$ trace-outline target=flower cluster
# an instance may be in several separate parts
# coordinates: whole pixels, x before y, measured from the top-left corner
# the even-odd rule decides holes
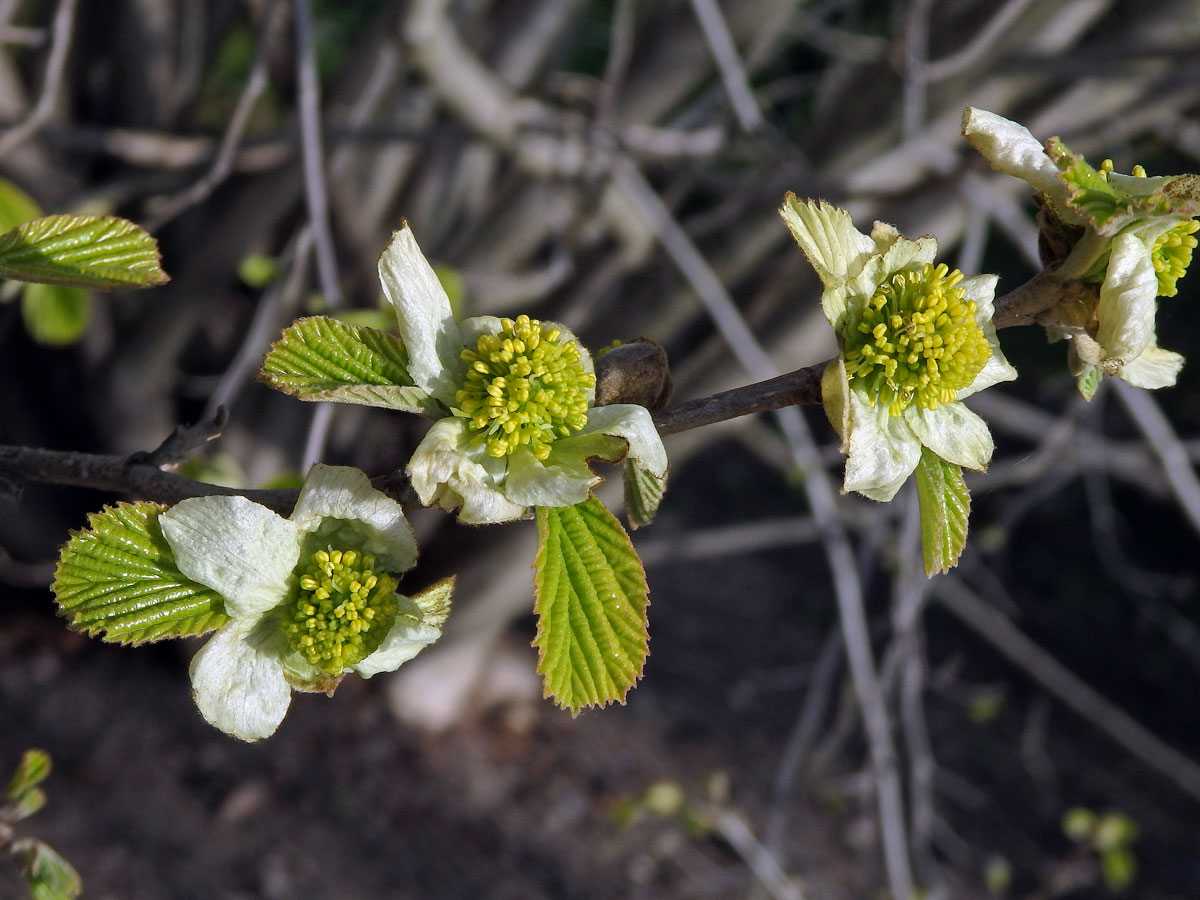
[[[788,194],[780,213],[823,284],[822,307],[838,338],[841,352],[821,381],[824,405],[848,455],[843,488],[882,501],[890,500],[919,463],[923,446],[951,464],[984,471],[994,446],[986,424],[960,401],[973,393],[1017,375],[1001,353],[991,319],[996,276],[963,277],[962,273],[934,263],[937,247],[933,238],[905,239],[892,227],[878,222],[869,236],[857,231],[847,211]]]
[[[588,459],[634,460],[654,478],[666,479],[668,457],[647,409],[630,403],[593,407],[596,383],[590,354],[565,326],[519,316],[515,319],[482,316],[455,321],[447,295],[406,225],[397,233],[379,261],[379,271],[385,294],[396,310],[413,384],[431,397],[431,412],[440,416],[412,455],[406,471],[423,503],[459,511],[460,521],[476,524],[497,523],[521,517],[533,506],[562,507],[584,502],[599,479],[588,466]]]
[[[1200,177],[1193,175],[1150,177],[1138,166],[1130,176],[1115,173],[1109,160],[1096,169],[1054,137],[1043,146],[1023,126],[990,112],[968,107],[963,116],[963,134],[995,169],[1025,180],[1038,191],[1041,199],[1042,247],[1060,277],[1096,287],[1039,319],[1058,336],[1069,338],[1072,367],[1084,387],[1100,371],[1146,389],[1173,385],[1184,360],[1181,355],[1159,348],[1154,328],[1158,297],[1174,297],[1197,244],[1195,216],[1200,212]]]
[[[311,469],[292,515],[287,519],[241,496],[210,496],[183,500],[161,515],[160,524],[182,574],[219,594],[230,619],[195,655],[190,669],[195,700],[204,718],[221,730],[247,741],[272,735],[286,713],[292,690],[332,692],[346,672],[367,676],[394,670],[439,638],[448,612],[452,583],[444,582],[413,598],[395,593],[399,576],[417,561],[416,540],[399,504],[373,488],[358,469],[318,465]]]

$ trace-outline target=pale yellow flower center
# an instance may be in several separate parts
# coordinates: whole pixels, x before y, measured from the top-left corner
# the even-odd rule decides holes
[[[897,273],[880,285],[861,311],[848,317],[844,351],[845,365],[852,387],[865,393],[872,405],[883,402],[894,417],[914,403],[925,410],[956,400],[958,391],[970,385],[990,358],[992,348],[976,318],[976,305],[959,285],[963,277],[959,270],[949,271],[946,265],[925,264],[922,268]]]
[[[1200,223],[1193,218],[1179,223],[1158,237],[1150,251],[1157,278],[1159,296],[1172,297],[1177,294],[1177,281],[1185,275],[1198,242],[1195,233],[1200,227]]]
[[[553,441],[582,429],[587,421],[589,390],[595,387],[595,375],[586,371],[577,341],[563,338],[559,328],[544,328],[541,322],[522,315],[514,319],[502,318],[500,333],[480,336],[476,348],[461,352],[469,367],[462,387],[456,393],[454,414],[468,419],[479,440],[485,442],[488,455],[499,458],[512,453],[520,446],[527,446],[540,461],[548,458]]]
[[[289,644],[317,668],[335,674],[340,674],[376,650],[395,621],[398,605],[395,589],[398,583],[391,575],[375,569],[375,557],[352,550],[325,549],[314,552],[298,577],[299,591],[289,615],[282,626]]]

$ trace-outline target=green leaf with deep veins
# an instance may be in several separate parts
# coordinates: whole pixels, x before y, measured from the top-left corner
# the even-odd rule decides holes
[[[333,401],[416,412],[431,411],[436,402],[424,391],[414,385],[407,368],[408,358],[403,342],[395,335],[322,316],[299,319],[286,329],[267,354],[259,378],[270,386],[299,399],[313,401]]]
[[[947,571],[955,565],[965,545],[967,535],[970,498],[959,466],[944,460],[923,446],[920,461],[915,471],[920,514],[925,573],[929,575]]]
[[[120,503],[89,516],[89,528],[74,533],[62,549],[52,588],[60,606],[75,628],[115,643],[136,643],[207,633],[228,621],[220,594],[183,576],[157,520],[167,507],[150,502]]]
[[[570,507],[537,509],[539,545],[535,561],[537,633],[533,644],[539,649],[538,671],[544,678],[544,694],[575,715],[585,706],[603,706],[615,701],[621,702],[641,675],[648,652],[647,610],[648,594],[644,570],[624,528],[595,497]]]
[[[161,284],[169,280],[161,268],[158,247],[154,238],[134,223],[114,216],[54,215],[26,222],[0,235],[0,277],[24,281],[103,289],[145,287]]]

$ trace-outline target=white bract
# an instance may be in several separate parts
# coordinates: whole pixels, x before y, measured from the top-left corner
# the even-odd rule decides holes
[[[839,340],[840,357],[827,368],[822,383],[823,403],[843,442],[843,452],[848,454],[843,491],[857,491],[874,500],[889,501],[919,462],[923,446],[950,463],[982,471],[990,460],[994,446],[986,424],[960,401],[993,384],[1017,377],[999,347],[992,319],[995,275],[968,277],[933,263],[937,250],[934,238],[905,239],[891,226],[877,222],[869,236],[857,231],[848,212],[821,202],[801,201],[789,192],[780,213],[823,283],[822,307]]]
[[[425,411],[441,416],[416,449],[406,470],[422,502],[458,512],[461,521],[478,524],[503,522],[523,516],[531,506],[562,507],[584,502],[599,479],[587,465],[590,457],[618,461],[627,456],[660,480],[666,476],[667,456],[648,410],[628,403],[593,407],[595,380],[590,354],[564,326],[520,316],[514,319],[482,316],[455,322],[446,293],[406,224],[395,236],[379,261],[380,278],[387,297],[396,310],[413,383],[433,398]]]
[[[1043,232],[1069,245],[1058,269],[1058,275],[1100,285],[1096,303],[1082,312],[1076,307],[1067,308],[1047,327],[1072,341],[1073,355],[1085,367],[1093,366],[1145,389],[1173,385],[1185,359],[1178,354],[1158,348],[1155,331],[1157,296],[1175,296],[1177,280],[1184,275],[1198,241],[1193,235],[1200,226],[1192,217],[1200,210],[1200,178],[1193,175],[1149,177],[1138,167],[1133,175],[1114,174],[1108,161],[1097,171],[1054,137],[1043,146],[1025,127],[993,113],[969,107],[963,115],[963,134],[995,169],[1028,181],[1044,198]]]
[[[310,470],[293,513],[286,519],[242,496],[212,496],[182,500],[159,517],[162,529],[183,575],[220,593],[230,619],[195,655],[190,670],[195,700],[204,718],[219,729],[244,740],[257,740],[273,734],[289,707],[291,690],[332,692],[344,674],[354,671],[363,677],[394,670],[439,638],[449,607],[451,585],[447,581],[413,598],[395,593],[398,575],[415,565],[418,546],[400,505],[374,488],[361,470],[317,464]]]

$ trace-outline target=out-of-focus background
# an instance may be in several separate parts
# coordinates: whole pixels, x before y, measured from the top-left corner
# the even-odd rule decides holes
[[[30,133],[0,159],[0,172],[50,212],[108,210],[145,224],[161,241],[170,285],[94,297],[79,340],[56,347],[54,310],[15,298],[0,307],[0,443],[103,453],[154,449],[175,427],[229,409],[228,427],[183,467],[193,477],[251,487],[293,478],[314,458],[382,474],[401,467],[426,427],[415,416],[298,403],[253,381],[266,346],[296,316],[326,311],[389,328],[374,265],[392,230],[406,219],[466,314],[528,314],[569,324],[591,348],[644,335],[668,349],[679,400],[697,397],[828,358],[833,349],[815,278],[775,212],[787,190],[847,206],[864,231],[875,218],[939,240],[943,259],[967,272],[999,272],[1002,294],[1037,272],[1035,212],[1026,185],[990,171],[958,134],[964,106],[990,108],[1099,161],[1162,175],[1200,169],[1200,17],[1193,2],[973,0],[296,0],[1,0],[0,120]],[[58,545],[115,494],[0,480],[0,770],[33,745],[55,757],[48,807],[25,824],[79,867],[89,898],[882,898],[887,890],[873,768],[845,661],[827,551],[831,530],[813,522],[806,491],[816,478],[841,483],[841,456],[819,408],[788,419],[756,416],[667,438],[673,478],[658,521],[634,534],[651,584],[651,658],[627,705],[570,716],[545,701],[533,672],[532,523],[475,530],[437,511],[413,510],[424,556],[408,587],[459,574],[456,608],[444,639],[394,676],[344,683],[334,699],[299,695],[276,737],[245,746],[204,725],[188,696],[189,643],[119,649],[67,632],[46,591]],[[897,820],[920,897],[1200,897],[1200,603],[1197,530],[1200,523],[1200,276],[1191,275],[1159,310],[1159,343],[1195,358],[1174,388],[1149,395],[1106,387],[1085,405],[1065,369],[1065,352],[1034,329],[1007,329],[1000,339],[1023,379],[976,397],[998,443],[991,473],[973,479],[972,543],[954,573],[928,582],[920,573],[911,492],[886,506],[844,496],[836,509],[857,557],[839,576],[858,581],[869,618],[906,808]],[[1067,811],[1082,808],[1137,828],[1116,846],[1063,831]],[[610,469],[602,497],[619,507],[619,471]]]

